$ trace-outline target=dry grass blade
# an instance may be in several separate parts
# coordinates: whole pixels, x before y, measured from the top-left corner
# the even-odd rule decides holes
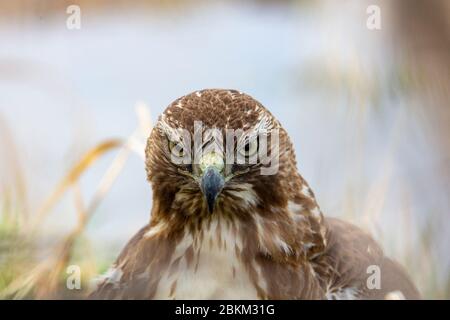
[[[65,269],[71,261],[75,244],[84,231],[87,224],[95,211],[110,189],[125,165],[132,150],[141,156],[142,143],[139,138],[143,135],[148,134],[151,129],[151,125],[148,111],[144,105],[139,105],[136,110],[140,121],[140,126],[128,139],[125,144],[118,140],[111,140],[100,144],[91,150],[73,167],[44,204],[38,213],[37,222],[41,222],[68,189],[72,187],[74,191],[75,206],[78,218],[78,223],[76,227],[61,243],[54,251],[51,257],[45,260],[23,277],[16,280],[0,293],[0,298],[7,298],[22,299],[32,295],[36,298],[45,299],[59,298],[62,294],[59,285]],[[99,158],[107,152],[120,146],[121,148],[101,180],[94,195],[86,209],[84,205],[78,182],[83,173]],[[90,262],[92,276],[94,272],[95,263]]]
[[[98,159],[104,154],[114,149],[123,145],[122,140],[112,140],[106,141],[98,145],[85,154],[83,158],[75,165],[58,185],[58,186],[54,191],[47,199],[39,210],[36,217],[36,222],[32,225],[37,226],[41,222],[52,209],[66,191],[70,187],[76,182],[77,182],[83,173]]]
[[[100,203],[101,201],[108,192],[122,170],[130,154],[131,150],[130,144],[135,138],[136,133],[134,133],[128,140],[127,142],[115,158],[103,177],[86,211],[86,218],[89,219]]]
[[[76,227],[62,242],[54,251],[51,257],[40,264],[26,275],[10,284],[4,291],[0,293],[0,298],[8,298],[21,299],[30,295],[32,290],[35,298],[46,299],[58,297],[58,287],[61,275],[71,259],[74,245],[76,241],[84,231],[87,223],[89,219],[99,204],[110,188],[125,164],[130,152],[126,144],[123,146],[117,141],[109,141],[99,145],[86,154],[78,164],[72,168],[68,175],[64,178],[56,192],[52,194],[46,204],[45,211],[40,212],[42,220],[56,202],[60,199],[61,195],[70,187],[74,187],[75,195],[75,206],[77,210],[78,218],[78,223]],[[87,210],[85,209],[83,203],[78,187],[78,181],[83,172],[92,165],[93,162],[108,151],[120,145],[124,148],[118,154],[105,174]]]
[[[23,171],[19,159],[17,146],[14,140],[9,127],[6,123],[2,116],[0,116],[0,146],[3,150],[7,150],[7,152],[3,152],[1,160],[7,162],[3,164],[5,168],[11,168],[7,171],[13,175],[14,188],[10,188],[9,186],[12,182],[2,182],[1,188],[5,190],[1,192],[11,192],[12,196],[16,197],[15,203],[20,204],[20,208],[16,208],[20,215],[13,218],[18,218],[20,223],[25,222],[28,215],[28,204],[26,183]]]

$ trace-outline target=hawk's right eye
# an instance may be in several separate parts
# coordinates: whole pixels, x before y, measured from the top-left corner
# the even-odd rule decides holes
[[[169,149],[172,154],[173,155],[177,157],[184,157],[185,153],[185,151],[181,142],[177,142],[169,141]]]
[[[239,149],[239,153],[243,156],[247,158],[249,158],[253,156],[257,153],[259,145],[258,139],[253,139],[255,140],[247,141],[247,142],[244,146]]]

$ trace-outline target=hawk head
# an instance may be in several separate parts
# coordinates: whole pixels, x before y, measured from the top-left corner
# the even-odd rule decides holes
[[[185,96],[172,103],[161,116],[148,141],[146,166],[149,180],[160,196],[161,204],[167,213],[175,211],[186,216],[200,216],[214,214],[233,215],[246,215],[250,209],[258,207],[279,206],[287,204],[288,195],[293,188],[298,188],[293,183],[297,174],[294,151],[286,133],[268,110],[250,96],[233,90],[203,90]]]
[[[160,117],[149,138],[146,150],[146,166],[148,178],[152,185],[154,203],[152,213],[152,221],[154,225],[161,221],[171,225],[172,230],[188,227],[192,229],[201,228],[202,221],[208,220],[215,216],[233,222],[247,222],[253,228],[264,228],[263,238],[271,239],[270,242],[278,241],[278,245],[267,243],[266,247],[275,246],[285,252],[290,251],[290,247],[299,239],[295,225],[306,224],[307,230],[319,229],[321,214],[315,201],[312,192],[298,173],[293,146],[286,132],[270,112],[257,101],[248,95],[234,90],[209,89],[195,92],[182,97],[173,102]],[[312,247],[319,232],[303,233],[310,236],[305,242],[304,247]]]

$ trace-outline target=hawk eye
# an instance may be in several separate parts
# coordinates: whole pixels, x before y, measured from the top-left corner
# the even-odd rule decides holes
[[[169,139],[169,149],[172,154],[177,157],[184,157],[185,153],[185,151],[181,143],[182,142],[178,142],[170,141]]]
[[[258,139],[254,139],[250,141],[247,141],[245,145],[239,150],[239,154],[248,158],[254,156],[258,150],[259,142],[258,144]]]

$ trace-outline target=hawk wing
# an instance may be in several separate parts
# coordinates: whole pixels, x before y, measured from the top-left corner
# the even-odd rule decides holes
[[[338,219],[326,218],[325,222],[327,230],[327,247],[320,264],[327,276],[327,298],[332,299],[389,299],[389,295],[394,293],[407,299],[420,299],[420,295],[404,269],[397,263],[385,256],[382,250],[372,237],[356,226]],[[371,282],[371,276],[377,277],[379,273],[379,287],[376,282]]]
[[[110,270],[98,281],[96,289],[91,293],[89,298],[94,299],[151,299],[155,294],[161,274],[165,270],[170,259],[170,254],[173,250],[170,239],[155,237],[145,237],[152,227],[148,225],[138,232],[127,244]]]

